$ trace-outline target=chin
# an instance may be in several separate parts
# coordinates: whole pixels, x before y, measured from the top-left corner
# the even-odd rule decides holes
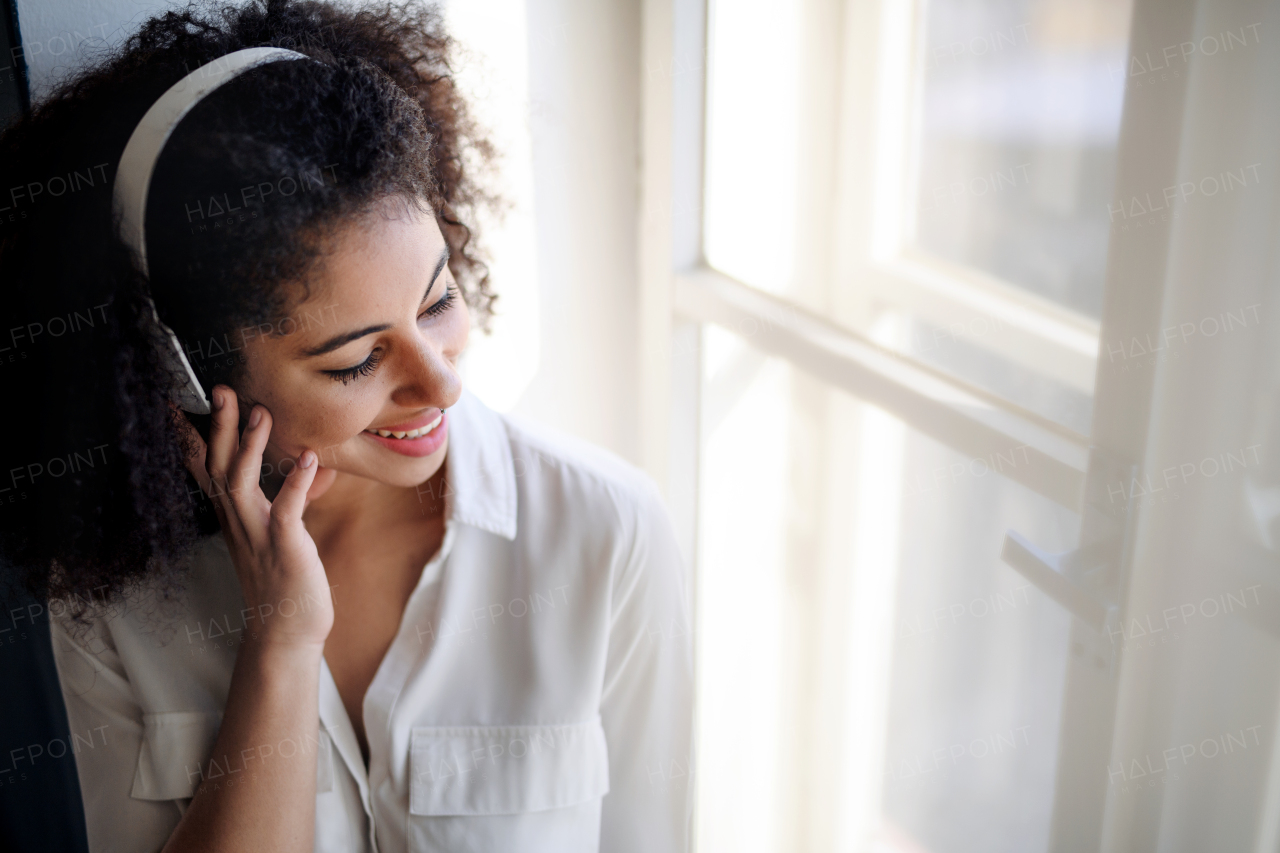
[[[443,465],[448,448],[447,441],[439,450],[429,456],[416,458],[406,457],[388,460],[378,459],[375,464],[361,466],[361,470],[349,470],[348,473],[356,474],[389,486],[403,488],[412,488],[420,485],[437,473]],[[381,456],[391,455],[384,451],[376,455]]]

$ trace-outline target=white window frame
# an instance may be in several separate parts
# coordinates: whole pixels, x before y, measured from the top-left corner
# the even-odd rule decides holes
[[[856,115],[843,116],[838,197],[866,200],[836,212],[840,233],[872,235],[839,256],[833,273],[842,286],[864,288],[915,313],[952,322],[960,315],[998,319],[1007,333],[974,341],[1095,395],[1093,436],[1085,436],[916,360],[880,346],[865,336],[708,267],[701,250],[707,0],[646,0],[643,7],[640,283],[642,463],[663,489],[681,528],[682,546],[692,566],[696,555],[701,323],[713,323],[734,331],[751,330],[750,343],[889,413],[947,446],[974,458],[1025,446],[1035,462],[1005,473],[1028,488],[1082,515],[1081,548],[1069,555],[1047,555],[1013,535],[1006,543],[1004,558],[1078,618],[1072,622],[1050,845],[1052,850],[1096,849],[1102,838],[1121,654],[1106,633],[1122,619],[1139,511],[1107,506],[1105,487],[1128,477],[1145,458],[1155,373],[1099,370],[1097,342],[1158,333],[1171,226],[1158,224],[1142,235],[1111,243],[1107,266],[1108,292],[1101,324],[980,274],[906,252],[901,211],[877,208],[888,200],[904,198],[905,169],[891,162],[910,132],[910,74],[918,4],[909,0],[847,0],[843,8],[846,39],[867,48],[844,61],[842,102],[855,97],[881,105],[870,127]],[[1175,182],[1186,81],[1170,82],[1161,97],[1125,103],[1116,181],[1116,197]],[[1196,0],[1135,0],[1132,50],[1185,41],[1194,32]]]
[[[766,353],[787,359],[964,454],[977,457],[1026,446],[1033,462],[1012,474],[1019,483],[1073,510],[1080,509],[1089,448],[1088,437],[904,354],[894,353],[853,330],[731,278],[707,265],[701,251],[706,0],[649,0],[644,4],[639,336],[641,357],[642,461],[683,521],[695,517],[698,377],[697,325],[712,322],[730,329],[752,329],[752,344]],[[967,317],[986,317],[1005,332],[982,336],[980,343],[1036,367],[1077,388],[1092,389],[1098,338],[1096,323],[994,279],[904,252],[900,224],[855,247],[838,261],[837,280],[874,290],[875,294],[948,323]],[[889,152],[899,151],[911,128],[908,115],[890,115],[890,105],[902,101],[900,87],[916,85],[905,73],[893,84],[884,68],[893,61],[910,61],[909,43],[916,3],[846,3],[846,32],[889,32],[890,37],[872,42],[897,48],[879,51],[880,72],[868,74],[865,63],[846,63],[845,96],[880,79],[877,156],[872,172],[852,161],[867,146],[869,130],[842,129],[841,197],[863,200],[861,209],[838,211],[844,233],[873,233],[868,225],[877,199],[901,197],[901,189],[874,176],[895,173]],[[685,530],[686,556],[692,558],[694,533]],[[902,223],[902,217],[879,212],[875,220]],[[858,192],[879,179],[879,192]]]

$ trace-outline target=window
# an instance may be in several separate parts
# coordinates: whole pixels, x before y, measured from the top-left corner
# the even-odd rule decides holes
[[[1280,834],[1280,750],[1273,748],[1279,678],[1256,690],[1223,668],[1267,661],[1280,626],[1258,601],[1280,591],[1276,546],[1280,471],[1260,451],[1274,431],[1274,337],[1239,311],[1279,305],[1262,222],[1274,222],[1260,183],[1206,183],[1254,163],[1270,169],[1279,140],[1249,98],[1268,72],[1249,11],[1206,3],[1085,0],[796,0],[792,2],[652,0],[646,6],[642,341],[646,349],[646,459],[679,517],[696,517],[685,544],[694,560],[699,694],[697,840],[699,851],[1018,851],[1171,848],[1271,849]],[[1151,651],[1148,614],[1182,614],[1213,598],[1223,620],[1197,614],[1161,630],[1189,642]],[[1215,739],[1236,758],[1151,762],[1141,783],[1131,762]]]

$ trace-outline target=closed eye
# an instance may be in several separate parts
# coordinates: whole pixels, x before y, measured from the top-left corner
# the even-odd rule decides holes
[[[371,375],[383,357],[381,349],[374,349],[364,361],[357,365],[347,368],[322,371],[327,375],[345,385],[357,379]],[[441,299],[425,310],[419,319],[423,316],[435,317],[445,313],[452,306],[458,295],[457,287],[449,285]]]
[[[354,380],[372,374],[383,357],[380,349],[375,349],[362,363],[348,368],[333,370],[323,370],[325,374],[345,385]]]
[[[422,316],[437,316],[444,313],[451,307],[457,296],[457,290],[455,286],[450,285],[446,287],[445,293],[439,300],[424,311]]]

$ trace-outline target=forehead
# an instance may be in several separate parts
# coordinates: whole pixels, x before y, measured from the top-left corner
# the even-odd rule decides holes
[[[432,213],[404,206],[377,209],[340,228],[323,240],[315,263],[308,277],[305,298],[292,304],[291,313],[335,309],[354,315],[366,315],[369,311],[400,304],[405,296],[416,291],[415,303],[421,299],[446,242]]]
[[[316,260],[303,286],[295,285],[295,294],[285,314],[273,321],[243,330],[246,343],[305,350],[340,333],[373,325],[392,324],[402,318],[406,308],[415,309],[423,299],[446,244],[433,213],[402,202],[396,204],[384,203],[323,237]],[[444,293],[441,284],[452,279],[446,264],[432,290],[432,299]]]
[[[354,295],[368,285],[422,274],[422,263],[426,261],[430,270],[446,245],[434,214],[404,199],[396,197],[379,203],[372,209],[334,229],[321,240],[316,265],[309,279],[311,299]],[[369,293],[359,292],[360,298],[368,297]]]

